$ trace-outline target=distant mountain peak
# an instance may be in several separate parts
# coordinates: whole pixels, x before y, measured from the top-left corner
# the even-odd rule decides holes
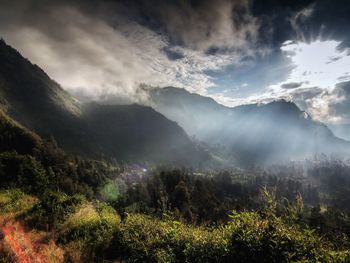
[[[159,89],[151,96],[156,109],[170,119],[177,121],[187,132],[207,144],[222,157],[238,163],[247,165],[256,164],[263,164],[276,161],[310,157],[322,153],[330,154],[339,153],[350,154],[350,144],[334,136],[327,126],[313,120],[307,112],[303,111],[292,101],[281,99],[266,103],[259,103],[242,105],[235,107],[226,107],[209,98],[180,89],[169,87],[163,90]]]

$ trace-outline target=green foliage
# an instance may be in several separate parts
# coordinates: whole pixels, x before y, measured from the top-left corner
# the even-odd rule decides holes
[[[11,213],[17,214],[21,214],[25,213],[29,210],[38,202],[37,198],[35,198],[22,192],[21,190],[17,189],[9,189],[7,190],[0,190],[0,215],[3,215]]]
[[[119,223],[120,219],[115,210],[106,204],[98,201],[94,203],[86,202],[82,203],[78,209],[68,217],[64,223],[60,226],[61,232],[60,238],[61,242],[66,243],[73,240],[77,239],[82,240],[87,244],[94,246],[101,245],[112,238],[112,235]]]
[[[162,221],[150,217],[137,214],[131,214],[126,223],[121,225],[116,234],[110,250],[126,258],[130,262],[217,262],[225,256],[225,241],[228,237],[222,228],[215,229],[197,228],[185,225],[177,221]]]
[[[273,194],[263,188],[262,194],[266,207],[260,212],[240,212],[234,211],[229,215],[230,221],[224,225],[209,228],[189,226],[177,221],[161,220],[141,215],[131,215],[125,223],[120,225],[114,239],[112,247],[115,253],[123,257],[129,262],[319,262],[344,262],[349,254],[348,250],[337,251],[334,246],[308,227],[302,227],[294,220],[303,206],[302,201],[299,196],[294,203],[290,203],[281,216],[277,215],[277,203]]]
[[[116,207],[124,206],[135,212],[152,212],[158,215],[162,215],[170,211],[177,219],[193,223],[201,223],[211,221],[217,221],[225,219],[229,209],[220,191],[219,186],[212,178],[195,176],[184,170],[175,169],[177,170],[163,171],[152,176],[134,186],[133,188],[129,189],[121,202],[117,203]]]
[[[47,192],[40,198],[40,202],[33,207],[29,212],[27,217],[27,221],[33,226],[43,228],[48,227],[52,228],[57,227],[65,220],[68,215],[74,211],[78,205],[85,201],[85,196],[79,195],[69,196],[61,192]]]
[[[119,217],[113,208],[103,203],[97,201],[93,203],[87,202],[82,203],[76,210],[75,212],[70,214],[66,219],[64,223],[60,225],[58,241],[61,244],[67,244],[71,242],[79,241],[83,248],[84,260],[89,261],[96,256],[100,257],[103,255],[103,251],[108,247],[116,231],[120,221]]]
[[[80,157],[76,157],[68,155],[62,150],[52,141],[44,141],[33,149],[33,153],[22,155],[14,151],[0,153],[0,187],[19,187],[29,193],[42,195],[47,191],[62,191],[68,194],[83,193],[89,197],[93,197],[95,192],[97,192],[101,185],[105,183],[107,179],[112,173],[112,167],[108,166],[105,162],[87,160]]]
[[[2,187],[20,187],[28,192],[34,192],[39,194],[43,192],[48,186],[49,182],[44,169],[40,163],[33,157],[29,155],[20,155],[15,152],[6,152],[0,154],[0,174],[2,182]]]
[[[62,191],[68,194],[83,193],[92,198],[100,186],[104,184],[109,176],[117,170],[115,166],[109,165],[105,162],[86,159],[76,156],[72,156],[64,152],[57,144],[54,138],[50,136],[49,140],[44,140],[15,121],[8,116],[0,109],[0,187],[11,188],[18,187],[29,193],[41,195],[48,191]]]
[[[255,213],[243,212],[245,213],[233,213],[231,216],[232,220],[227,226],[232,233],[229,245],[232,260],[236,262],[305,262],[309,261],[313,262],[322,260],[326,258],[332,258],[333,252],[325,245],[325,242],[311,230],[307,229],[300,229],[299,226],[286,224],[282,219],[277,217],[265,219]]]
[[[304,204],[302,196],[299,194],[298,193],[294,202],[290,202],[289,200],[285,199],[285,203],[283,207],[285,211],[284,212],[285,216],[286,215],[283,219],[291,223],[300,223],[301,220],[305,211],[304,206]]]
[[[273,218],[276,214],[277,210],[277,204],[276,200],[275,191],[268,191],[268,190],[265,185],[261,190],[261,195],[264,201],[263,206],[263,211],[265,216],[269,218]]]
[[[48,225],[56,237],[57,243],[64,247],[72,242],[78,242],[83,262],[93,262],[97,260],[122,258],[126,262],[345,262],[350,252],[342,247],[337,247],[308,227],[302,227],[294,220],[287,220],[289,216],[293,217],[302,205],[299,199],[292,203],[279,216],[276,206],[276,201],[266,188],[262,192],[264,196],[265,207],[261,212],[245,211],[240,212],[232,211],[227,223],[209,227],[188,225],[178,221],[166,219],[162,220],[150,216],[139,214],[130,214],[124,223],[120,223],[120,218],[113,208],[99,201],[88,201],[83,196],[77,195],[71,197],[61,192],[48,192],[37,201],[33,202],[30,210],[26,209],[22,215],[29,225],[38,227]],[[18,211],[20,205],[31,197],[18,190],[5,190],[0,192],[0,205],[2,212]]]
[[[277,217],[267,219],[255,212],[243,212],[239,213],[234,211],[230,216],[230,220],[227,224],[213,228],[195,227],[186,225],[176,221],[160,220],[142,215],[131,215],[125,223],[118,228],[110,250],[114,252],[110,257],[117,255],[121,256],[128,262],[314,262],[318,261],[329,262],[344,262],[348,252],[337,252],[333,250],[332,246],[310,229],[302,229],[298,226],[285,223],[281,218]]]

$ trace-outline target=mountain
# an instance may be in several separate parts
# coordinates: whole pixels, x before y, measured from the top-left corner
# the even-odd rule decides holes
[[[337,138],[326,125],[315,121],[305,112],[301,111],[294,103],[282,100],[264,104],[256,104],[246,105],[230,108],[217,103],[213,99],[194,94],[179,88],[168,87],[166,88],[155,88],[149,90],[150,105],[170,119],[177,122],[191,135],[210,146],[211,150],[223,158],[244,166],[269,164],[282,161],[299,159],[321,154],[334,155],[343,155],[350,153],[350,145],[347,141]]]
[[[38,66],[31,64],[28,60],[24,58],[14,49],[7,45],[4,41],[0,41],[0,107],[11,117],[23,125],[36,132],[44,137],[54,135],[63,147],[71,151],[78,152],[80,148],[77,144],[82,144],[82,130],[77,128],[83,127],[79,117],[81,111],[79,102],[75,100],[66,92],[42,70]],[[84,145],[84,151],[87,152],[87,145]]]
[[[201,96],[197,94],[188,92],[184,89],[169,87],[149,89],[149,99],[150,105],[158,111],[162,113],[170,119],[178,122],[180,126],[184,128],[188,134],[196,136],[199,139],[203,141],[208,141],[218,139],[215,133],[221,130],[225,122],[225,116],[229,116],[230,112],[230,109],[218,103],[211,98]]]
[[[182,165],[191,166],[204,165],[204,162],[209,162],[211,158],[210,154],[204,151],[190,139],[183,129],[176,123],[168,119],[150,107],[135,105],[101,105],[93,103],[86,106],[81,117],[85,122],[89,124],[99,141],[100,151],[121,160],[131,160],[146,161],[149,157],[158,162],[162,162],[171,161]]]
[[[65,91],[40,68],[21,56],[19,52],[7,45],[4,41],[0,41],[0,107],[3,125],[14,127],[24,127],[29,135],[31,130],[44,138],[53,135],[61,147],[66,151],[93,158],[113,158],[130,162],[174,163],[178,165],[195,166],[210,165],[214,163],[212,153],[228,163],[245,166],[269,164],[286,160],[303,158],[321,154],[336,155],[349,154],[349,143],[336,137],[324,124],[314,121],[307,113],[302,111],[293,103],[282,100],[266,104],[253,104],[230,108],[219,104],[213,99],[190,93],[186,90],[171,87],[148,89],[149,100],[147,105],[101,105],[97,103],[81,103]],[[28,144],[30,136],[23,138]],[[196,137],[191,139],[187,134]],[[18,147],[22,144],[18,142]]]
[[[335,135],[340,138],[350,141],[350,124],[332,124],[334,125],[329,125],[329,126]]]
[[[24,126],[45,138],[52,135],[66,151],[94,158],[98,157],[115,158],[131,162],[144,161],[178,164],[178,165],[197,166],[211,160],[211,156],[189,138],[182,128],[159,113],[149,107],[137,105],[117,106],[99,105],[95,103],[85,104],[78,101],[65,91],[41,69],[26,59],[17,51],[1,40],[0,45],[0,108],[7,117]]]

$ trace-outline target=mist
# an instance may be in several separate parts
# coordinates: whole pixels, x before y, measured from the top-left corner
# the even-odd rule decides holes
[[[252,165],[264,167],[274,164],[284,163],[290,161],[301,161],[323,155],[342,160],[350,158],[350,142],[337,138],[327,126],[313,119],[307,112],[303,111],[294,103],[286,100],[279,100],[266,103],[244,105],[235,107],[226,107],[209,98],[190,93],[183,90],[169,87],[164,89],[152,90],[150,97],[151,105],[168,118],[177,122],[184,128],[187,133],[210,148],[214,154],[235,164],[247,167]]]

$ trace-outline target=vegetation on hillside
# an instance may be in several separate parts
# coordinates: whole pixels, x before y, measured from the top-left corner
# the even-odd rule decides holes
[[[349,254],[347,250],[338,248],[328,241],[317,234],[311,228],[303,227],[287,219],[294,216],[292,210],[282,216],[277,216],[274,208],[275,204],[269,196],[265,196],[266,205],[261,212],[243,212],[231,211],[227,223],[209,227],[189,225],[175,220],[165,219],[160,219],[141,214],[130,214],[126,220],[121,222],[119,216],[113,208],[103,203],[96,201],[89,201],[80,196],[69,197],[63,194],[55,193],[54,198],[42,200],[29,196],[18,190],[13,189],[0,192],[1,219],[5,215],[14,214],[6,218],[4,224],[17,222],[31,228],[23,232],[33,243],[37,242],[40,248],[37,253],[41,253],[50,262],[100,262],[104,259],[110,260],[121,259],[127,262],[345,262]],[[1,252],[4,258],[10,259],[12,251],[8,241],[5,236]],[[17,203],[24,203],[24,200],[33,200],[24,207],[15,205]]]

